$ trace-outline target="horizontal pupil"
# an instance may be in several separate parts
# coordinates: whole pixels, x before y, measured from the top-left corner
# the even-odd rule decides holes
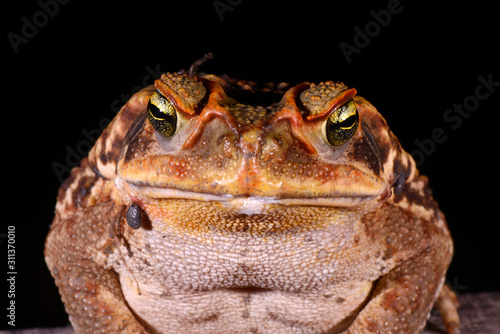
[[[357,118],[356,115],[353,115],[348,118],[340,123],[339,126],[342,128],[348,128],[352,127],[355,123]]]
[[[160,109],[155,105],[150,102],[149,103],[148,108],[151,114],[154,118],[159,119],[161,120],[166,118],[167,114],[164,113],[160,111]]]

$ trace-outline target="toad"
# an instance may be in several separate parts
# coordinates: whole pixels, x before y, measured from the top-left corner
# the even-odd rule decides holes
[[[379,112],[354,89],[336,82],[267,85],[259,88],[254,83],[217,75],[184,73],[166,73],[151,86],[136,93],[109,124],[88,155],[59,189],[55,216],[46,242],[45,257],[75,330],[80,333],[420,333],[435,303],[450,333],[460,332],[455,295],[444,283],[454,246],[444,216],[432,196],[427,177],[420,175],[411,156],[405,152]]]

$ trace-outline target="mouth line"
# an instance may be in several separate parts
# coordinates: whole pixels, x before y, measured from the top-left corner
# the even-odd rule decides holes
[[[118,177],[117,182],[118,188],[128,188],[128,192],[138,197],[144,197],[160,200],[177,199],[181,199],[205,202],[217,202],[225,206],[237,209],[243,213],[259,213],[269,206],[277,205],[280,206],[304,206],[327,207],[334,207],[347,208],[356,206],[369,201],[380,195],[378,194],[364,194],[333,196],[305,197],[282,197],[260,196],[245,195],[235,196],[229,194],[223,195],[196,192],[170,188],[164,188],[128,182]]]

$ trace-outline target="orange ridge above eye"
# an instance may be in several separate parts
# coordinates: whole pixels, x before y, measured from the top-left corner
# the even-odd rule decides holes
[[[222,119],[234,133],[238,133],[238,126],[225,108],[220,105],[227,99],[227,96],[219,83],[210,80],[202,79],[207,88],[208,99],[207,103],[199,115],[198,123],[194,130],[184,143],[183,149],[192,148],[198,139],[202,134],[209,121],[216,117]]]
[[[328,107],[324,112],[316,115],[310,115],[305,118],[309,121],[314,121],[314,120],[322,118],[331,112],[331,111],[336,109],[344,104],[348,101],[353,99],[357,92],[356,88],[352,88],[341,92],[335,99],[333,99]]]

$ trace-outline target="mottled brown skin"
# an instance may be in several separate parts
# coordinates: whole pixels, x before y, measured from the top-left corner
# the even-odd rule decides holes
[[[211,75],[201,77],[175,73],[166,75],[132,97],[100,137],[89,155],[60,187],[55,217],[46,244],[46,261],[56,282],[73,325],[78,333],[417,333],[424,327],[430,311],[436,301],[450,333],[459,333],[459,325],[454,294],[449,288],[443,288],[444,277],[452,256],[453,245],[444,217],[433,198],[426,178],[419,175],[412,157],[404,151],[382,117],[371,104],[340,83],[303,84],[292,87],[283,84],[259,89],[252,83]],[[350,139],[340,147],[331,147],[323,137],[324,124],[333,112],[353,100],[359,115],[359,126]],[[177,132],[170,138],[161,137],[146,116],[146,106],[156,88],[175,108],[179,120]],[[273,96],[276,102],[264,107],[240,103],[229,97],[253,92]],[[125,217],[130,206],[138,209],[140,229],[130,228]]]

